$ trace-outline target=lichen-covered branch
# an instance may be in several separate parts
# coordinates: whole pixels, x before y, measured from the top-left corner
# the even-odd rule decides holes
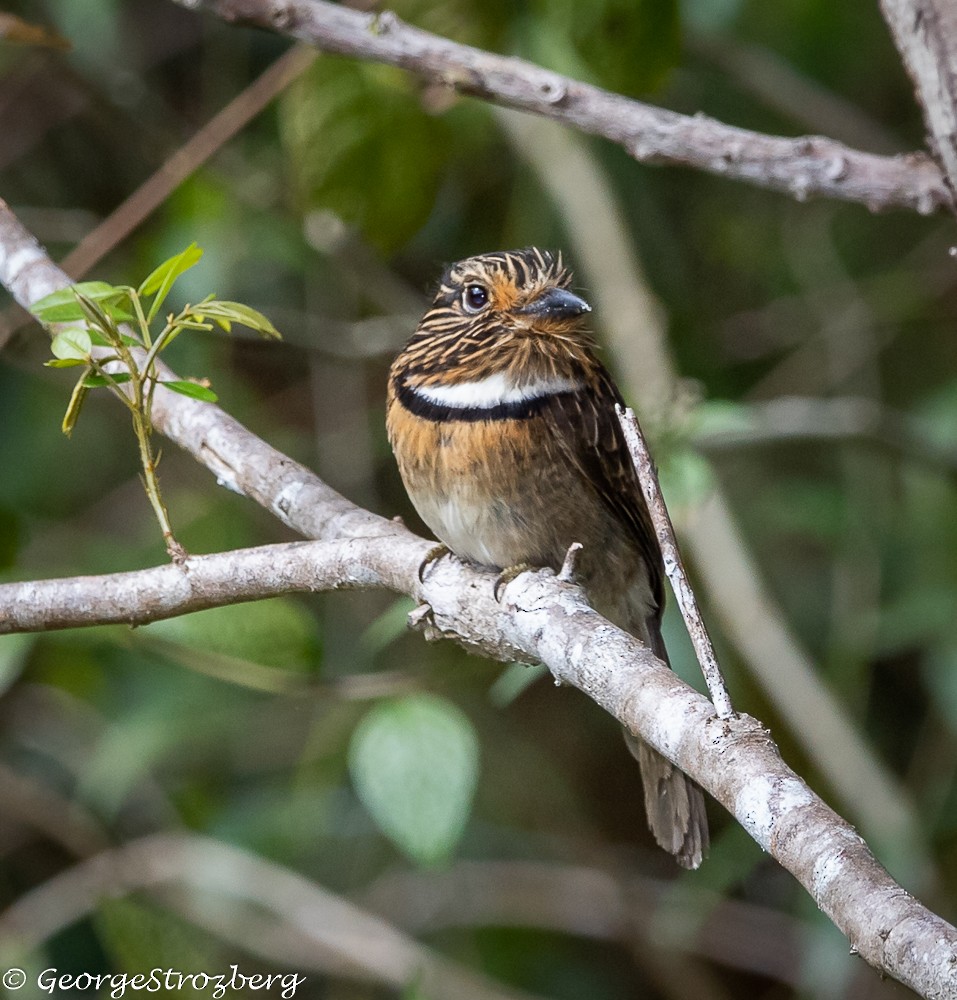
[[[904,207],[927,214],[953,203],[938,166],[922,152],[890,157],[861,152],[824,137],[786,138],[761,134],[698,115],[691,117],[639,102],[555,73],[530,62],[463,45],[403,23],[393,13],[368,14],[322,0],[174,0],[186,8],[207,10],[226,20],[274,30],[327,51],[402,67],[429,81],[509,107],[549,117],[620,144],[639,162],[686,166],[787,193],[800,200],[818,196],[861,202],[873,209]]]

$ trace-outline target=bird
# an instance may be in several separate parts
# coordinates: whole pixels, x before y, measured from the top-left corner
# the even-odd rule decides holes
[[[388,378],[386,420],[388,435],[406,491],[418,514],[446,549],[462,560],[501,571],[532,567],[559,570],[572,543],[581,543],[574,573],[592,607],[669,662],[660,629],[665,600],[662,555],[615,409],[623,404],[621,393],[600,358],[585,320],[592,307],[572,290],[573,276],[559,253],[529,248],[480,254],[449,265],[442,274],[433,300],[413,334],[392,363]],[[640,765],[647,818],[654,839],[685,868],[697,868],[708,848],[709,835],[702,789],[663,757],[625,729],[626,743]]]

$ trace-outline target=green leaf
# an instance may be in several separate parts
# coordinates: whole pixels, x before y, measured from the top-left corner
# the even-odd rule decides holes
[[[160,264],[144,281],[138,289],[140,295],[156,295],[146,316],[149,323],[154,318],[177,278],[197,264],[203,255],[203,250],[192,242],[185,250]]]
[[[88,328],[94,346],[109,347],[116,347],[119,342],[134,347],[143,347],[142,343],[138,340],[127,335],[120,334],[118,330],[111,331],[111,336],[107,337],[94,328]],[[114,324],[128,322],[133,319],[132,315],[109,306],[103,309]]]
[[[161,381],[160,384],[173,391],[186,396],[208,402],[216,402],[218,398],[217,394],[209,388],[200,384],[188,381],[171,380],[169,381]]]
[[[64,368],[73,367],[86,364],[85,359],[75,358],[59,358],[44,362],[44,366],[54,368]]]
[[[124,373],[120,372],[108,376],[95,374],[90,374],[83,379],[83,385],[87,388],[94,388],[116,384],[121,384],[129,382],[132,377],[129,373]]]
[[[454,704],[433,695],[421,694],[380,702],[363,718],[353,735],[349,750],[350,771],[359,797],[384,833],[414,861],[426,866],[448,860],[461,837],[468,818],[478,777],[479,751],[477,738],[467,717]]]
[[[201,319],[208,317],[214,319],[226,332],[230,332],[232,323],[237,323],[253,330],[268,338],[281,339],[281,334],[264,314],[242,303],[222,300],[210,300],[195,307],[192,314]]]
[[[90,355],[92,348],[92,342],[89,334],[85,329],[73,328],[58,334],[52,340],[51,349],[56,358],[85,361]]]
[[[102,281],[92,281],[79,283],[56,291],[32,304],[29,310],[43,323],[73,322],[84,319],[85,315],[77,299],[78,293],[93,301],[100,303],[105,312],[119,322],[126,321],[133,317],[127,308],[129,304],[129,290],[120,286],[114,286]]]
[[[79,379],[74,388],[61,424],[61,430],[67,437],[71,435],[86,396],[89,390],[84,384],[85,376]]]
[[[488,116],[475,115],[463,104],[442,115],[423,114],[419,85],[394,68],[340,60],[319,60],[282,95],[280,131],[292,167],[294,188],[303,207],[319,209],[360,227],[367,238],[390,254],[420,230],[436,207],[438,192],[450,182],[449,165],[480,148],[480,137],[488,140]],[[387,147],[388,181],[383,183],[379,158]]]

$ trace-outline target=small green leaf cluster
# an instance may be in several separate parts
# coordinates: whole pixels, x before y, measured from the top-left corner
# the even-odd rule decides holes
[[[35,302],[30,309],[41,323],[54,328],[51,348],[54,358],[44,364],[56,368],[82,367],[62,421],[62,432],[71,435],[88,392],[98,388],[108,388],[129,410],[139,445],[146,491],[163,530],[168,550],[174,559],[184,558],[185,552],[174,540],[156,474],[158,456],[154,456],[151,443],[153,399],[157,385],[200,401],[216,402],[218,397],[206,382],[162,378],[157,363],[159,355],[185,330],[212,330],[215,325],[230,333],[233,323],[245,326],[268,338],[280,338],[279,332],[263,314],[246,305],[209,296],[194,305],[187,305],[177,313],[167,314],[161,328],[155,329],[157,317],[177,279],[198,263],[204,252],[194,243],[161,264],[137,287],[112,285],[101,281],[83,282],[53,293]],[[56,329],[62,324],[70,324],[66,329]]]
[[[204,252],[193,243],[182,252],[163,262],[136,288],[112,285],[101,281],[84,282],[57,291],[35,302],[30,310],[44,325],[80,324],[54,334],[52,345],[54,359],[45,363],[51,368],[84,367],[84,372],[77,383],[63,422],[63,433],[71,434],[88,389],[110,387],[128,407],[135,404],[137,393],[119,390],[119,386],[134,382],[143,392],[142,400],[149,413],[155,388],[158,383],[175,392],[212,403],[219,397],[201,382],[160,379],[154,361],[186,329],[211,330],[216,323],[228,333],[235,322],[268,337],[279,338],[280,334],[263,314],[241,303],[218,300],[212,294],[195,305],[186,305],[178,314],[169,314],[162,329],[155,334],[151,327],[178,277],[197,264]],[[134,352],[138,348],[146,351],[141,361]],[[107,353],[95,353],[94,348],[105,348]]]

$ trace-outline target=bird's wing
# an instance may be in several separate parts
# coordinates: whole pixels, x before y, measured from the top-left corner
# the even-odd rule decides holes
[[[576,392],[556,395],[551,399],[552,421],[559,448],[567,460],[580,471],[582,477],[596,492],[603,503],[630,536],[646,563],[652,594],[660,614],[664,604],[663,566],[659,544],[615,408],[616,404],[624,406],[621,396],[608,373],[602,367],[589,386]]]

